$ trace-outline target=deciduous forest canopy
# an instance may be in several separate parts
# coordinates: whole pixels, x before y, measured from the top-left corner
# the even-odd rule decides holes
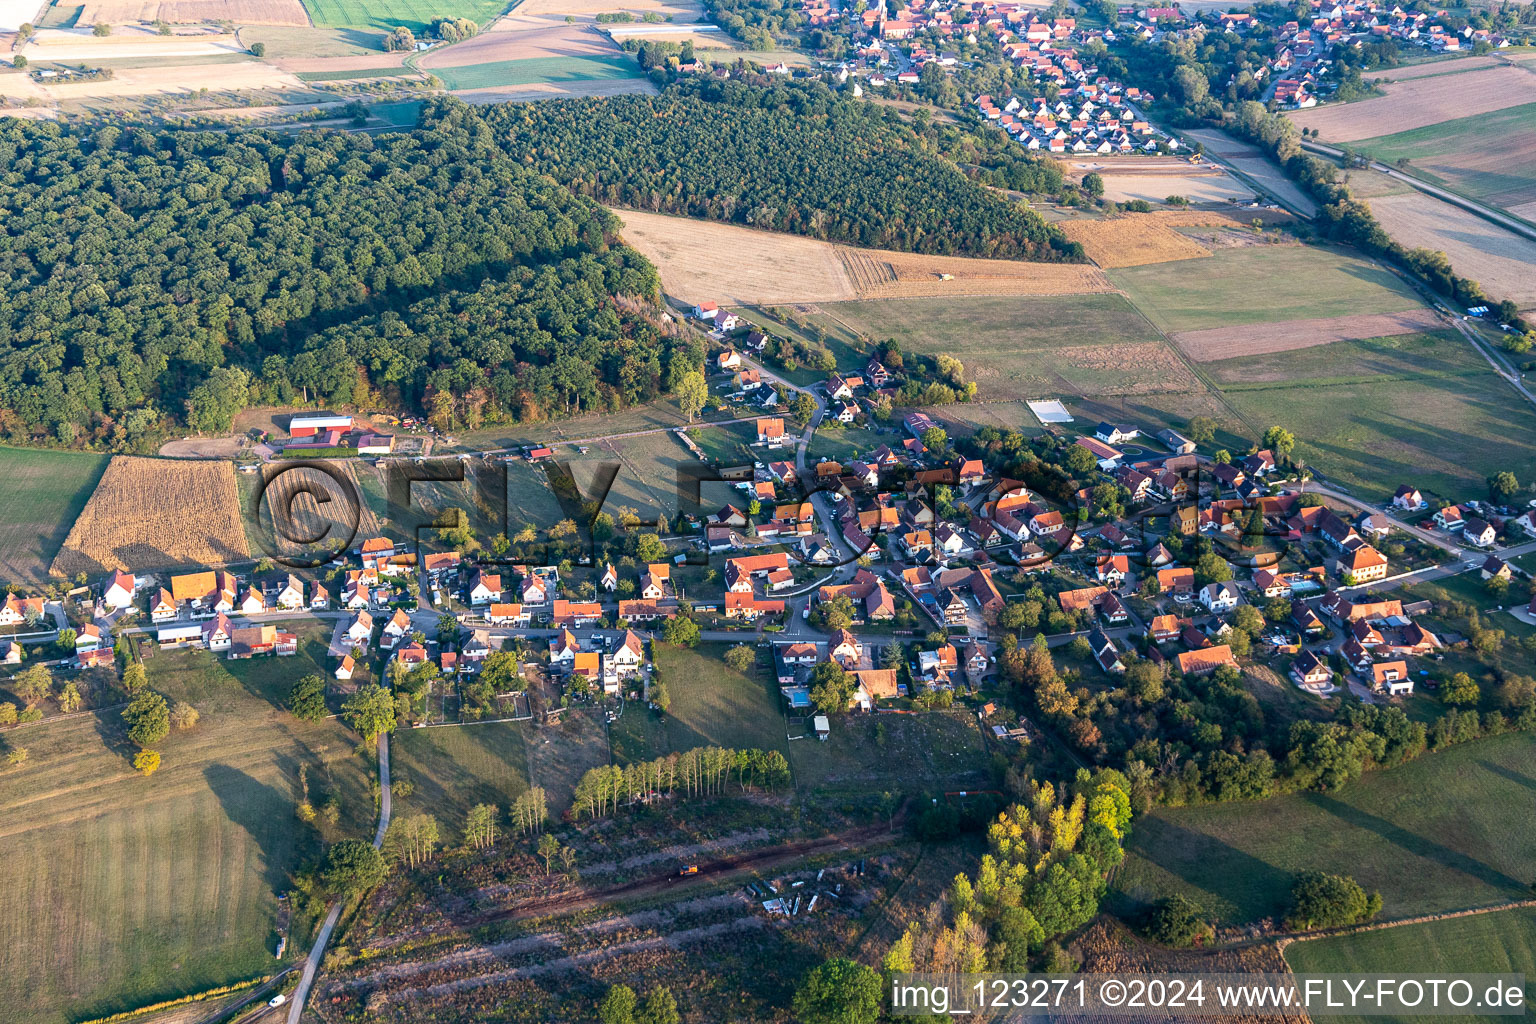
[[[1030,211],[1005,200],[965,176],[892,109],[844,98],[821,84],[784,84],[765,89],[732,82],[689,80],[658,95],[496,106],[482,112],[498,138],[520,162],[606,204],[726,221],[863,246],[930,253],[1041,260],[1080,259],[1080,249]]]
[[[43,433],[59,441],[141,446],[176,419],[203,429],[228,429],[230,417],[248,402],[283,402],[304,388],[311,400],[395,403],[438,410],[452,403],[468,415],[539,415],[646,400],[661,389],[675,348],[692,364],[699,354],[676,346],[648,304],[658,290],[654,271],[637,253],[617,243],[618,222],[608,212],[516,163],[494,145],[477,115],[454,101],[443,101],[430,113],[430,130],[388,136],[309,132],[290,138],[262,132],[159,132],[0,119],[0,433],[16,441]]]
[[[927,252],[1044,259],[1077,259],[1078,248],[1034,215],[972,181],[892,111],[845,99],[820,85],[750,89],[735,83],[679,84],[660,96],[501,106],[478,112],[450,98],[429,102],[417,131],[399,134],[200,132],[0,120],[0,437],[141,451],[183,423],[201,432],[224,432],[243,406],[301,401],[424,410],[451,426],[611,409],[655,398],[703,362],[701,347],[659,316],[656,271],[618,238],[620,224],[597,201],[706,217],[858,244]]]

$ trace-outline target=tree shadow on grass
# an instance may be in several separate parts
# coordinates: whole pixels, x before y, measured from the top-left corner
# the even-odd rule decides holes
[[[1522,774],[1506,767],[1486,760],[1482,760],[1476,763],[1483,769],[1514,783],[1536,791],[1536,778]]]
[[[275,892],[281,892],[286,886],[289,871],[297,854],[297,828],[292,813],[293,797],[241,771],[225,765],[213,764],[204,769],[205,781],[218,799],[227,818],[247,831],[260,850],[263,863],[262,881]]]
[[[1457,850],[1403,828],[1383,818],[1324,795],[1314,794],[1307,797],[1309,802],[1348,824],[1375,833],[1408,853],[1439,864],[1495,888],[1522,893],[1527,887],[1518,880]]]
[[[1155,817],[1139,821],[1133,830],[1142,834],[1132,840],[1135,853],[1183,881],[1193,892],[1188,894],[1211,916],[1234,924],[1281,916],[1285,912],[1294,873],[1234,847],[1214,836]],[[1111,903],[1116,912],[1140,910],[1169,892],[1130,892],[1119,888]]]

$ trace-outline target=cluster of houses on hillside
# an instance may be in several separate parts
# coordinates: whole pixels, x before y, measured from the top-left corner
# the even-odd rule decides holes
[[[1296,109],[1314,106],[1324,97],[1319,94],[1334,63],[1337,47],[1354,47],[1389,39],[1402,46],[1427,49],[1436,53],[1452,53],[1482,44],[1495,48],[1509,47],[1510,41],[1498,32],[1466,26],[1458,32],[1440,22],[1444,15],[1366,0],[1366,2],[1337,3],[1316,8],[1308,21],[1290,20],[1274,26],[1274,52],[1265,65],[1252,71],[1257,79],[1273,81],[1273,98],[1279,106]],[[1251,13],[1226,12],[1219,16],[1223,30],[1243,34],[1264,29],[1266,25]]]
[[[976,105],[982,117],[994,122],[1025,149],[1059,153],[1111,155],[1169,151],[1179,149],[1178,140],[1159,130],[1126,103],[1126,93],[1102,76],[1098,81],[1067,89],[1054,101],[1041,97],[1025,100],[1014,95],[999,104],[989,94],[977,96]]]

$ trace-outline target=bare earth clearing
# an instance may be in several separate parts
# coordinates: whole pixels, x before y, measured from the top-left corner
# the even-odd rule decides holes
[[[309,26],[311,22],[302,4],[297,0],[158,0],[87,0],[76,23],[81,25],[103,23],[119,25],[129,22],[150,22],[162,20],[172,23],[197,23],[227,20],[242,24],[261,24],[285,26]]]
[[[625,238],[657,265],[669,295],[686,302],[710,301],[743,304],[830,302],[860,298],[888,298],[957,295],[1030,295],[1105,292],[1113,290],[1101,271],[1088,266],[1015,262],[855,249],[813,239],[679,217],[617,210],[625,226]]]
[[[126,566],[139,570],[187,564],[215,566],[250,558],[241,516],[233,466],[223,462],[173,461],[117,455],[113,459],[55,559],[50,572],[70,577],[79,572],[97,573]]]
[[[1205,257],[1211,255],[1208,250],[1148,215],[1133,215],[1105,220],[1063,221],[1060,226],[1068,238],[1081,244],[1089,257],[1102,268],[1117,268]]]
[[[1254,193],[1217,164],[1190,164],[1187,160],[1174,158],[1164,159],[1145,157],[1106,157],[1072,162],[1069,166],[1074,177],[1092,172],[1100,174],[1104,181],[1106,199],[1118,202],[1137,200],[1160,202],[1173,195],[1180,195],[1194,202],[1218,202],[1253,199]]]
[[[1202,362],[1306,348],[1340,341],[1414,333],[1441,325],[1438,316],[1427,308],[1398,313],[1366,314],[1329,318],[1295,320],[1175,333],[1169,336],[1191,360]]]
[[[1473,214],[1419,192],[1371,198],[1368,202],[1375,218],[1394,239],[1407,246],[1426,248],[1445,252],[1458,274],[1478,281],[1490,296],[1515,302],[1525,309],[1536,305],[1536,243],[1501,228]]]
[[[1319,133],[1325,141],[1348,142],[1380,136],[1385,130],[1400,132],[1536,101],[1536,76],[1519,67],[1500,66],[1459,74],[1423,78],[1382,86],[1387,95],[1350,104],[1331,104],[1287,114],[1300,127],[1308,127]]]

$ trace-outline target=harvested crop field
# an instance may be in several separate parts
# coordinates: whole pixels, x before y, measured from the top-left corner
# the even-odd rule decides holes
[[[1208,250],[1149,216],[1134,215],[1103,220],[1082,220],[1064,221],[1059,225],[1068,238],[1081,244],[1089,258],[1105,269],[1201,258],[1211,255]]]
[[[854,249],[809,238],[665,215],[616,210],[625,226],[625,238],[657,266],[668,295],[685,302],[713,301],[740,304],[811,303],[866,298],[1076,294],[1112,291],[1102,271],[1086,265],[1029,263]]]
[[[1434,60],[1399,68],[1386,68],[1362,74],[1362,78],[1368,81],[1406,81],[1414,79],[1455,74],[1501,65],[1501,59],[1492,55],[1458,57],[1446,60]]]
[[[299,0],[86,0],[77,21],[79,25],[109,24],[116,25],[132,22],[150,23],[160,19],[170,23],[214,23],[227,20],[240,24],[256,24],[301,27],[311,24],[308,15]]]
[[[121,98],[162,94],[192,93],[204,88],[223,93],[244,90],[303,90],[303,83],[293,76],[262,63],[253,62],[240,64],[194,64],[171,67],[124,69],[116,71],[111,79],[45,86],[43,91],[53,99]]]
[[[544,14],[586,16],[622,10],[642,15],[648,12],[654,12],[664,17],[671,16],[674,22],[691,22],[703,19],[702,6],[692,0],[624,0],[616,3],[612,0],[525,0],[515,8],[518,14],[531,16]]]
[[[1440,317],[1428,308],[1399,313],[1354,315],[1330,318],[1294,320],[1263,324],[1217,328],[1172,334],[1171,338],[1191,360],[1202,362],[1300,349],[1340,341],[1408,334],[1441,326]]]
[[[589,24],[567,24],[561,16],[534,17],[515,15],[503,19],[490,29],[462,42],[428,51],[418,62],[423,69],[453,68],[493,62],[535,58],[586,55],[618,55],[622,52],[606,37]]]
[[[1529,103],[1478,116],[1463,118],[1359,141],[1356,148],[1389,165],[1407,161],[1407,167],[1419,176],[1474,199],[1521,214],[1521,210],[1536,203],[1536,103]]]
[[[263,473],[240,476],[241,508],[255,528],[248,542],[253,553],[271,556],[283,555],[296,560],[320,551],[329,554],[350,545],[351,539],[380,535],[381,527],[356,472],[359,464],[356,460],[336,460],[328,463],[331,473],[309,466],[272,464],[264,467]],[[400,513],[400,522],[414,522],[420,509]],[[273,511],[284,517],[285,530],[274,529]],[[316,539],[307,545],[286,539],[291,536]],[[425,485],[417,484],[416,490],[426,490]],[[318,497],[323,495],[331,500],[321,502]]]
[[[230,463],[176,461],[116,455],[70,531],[50,570],[55,575],[72,576],[79,572],[97,573],[125,566],[147,569],[188,564],[218,566],[251,558],[241,518],[233,467]]]
[[[1388,125],[1402,132],[1536,101],[1536,76],[1526,69],[1512,66],[1499,66],[1458,74],[1427,77],[1382,86],[1385,96],[1344,104],[1330,104],[1287,114],[1297,126],[1310,128],[1329,142],[1352,142],[1381,136],[1382,126]]]
[[[1083,264],[1036,263],[941,256],[837,247],[840,259],[853,281],[857,298],[903,298],[960,295],[1034,295],[1083,294],[1113,290],[1102,271]]]
[[[1525,309],[1536,305],[1536,277],[1531,268],[1536,265],[1536,244],[1458,207],[1416,191],[1408,194],[1384,196],[1367,200],[1374,216],[1393,239],[1408,247],[1419,247],[1446,252],[1458,275],[1478,281],[1486,293],[1498,299],[1508,299]]]

